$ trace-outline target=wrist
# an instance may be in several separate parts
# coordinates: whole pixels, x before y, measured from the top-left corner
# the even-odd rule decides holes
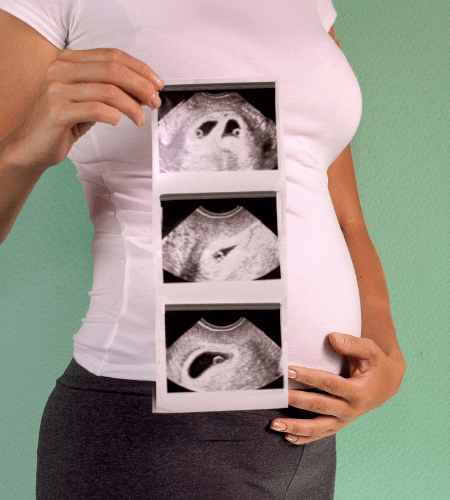
[[[24,153],[26,146],[19,140],[6,144],[2,149],[0,156],[0,161],[2,165],[2,168],[9,169],[13,169],[16,173],[18,175],[31,179],[40,177],[51,165],[37,164],[35,163],[31,164],[27,162]]]

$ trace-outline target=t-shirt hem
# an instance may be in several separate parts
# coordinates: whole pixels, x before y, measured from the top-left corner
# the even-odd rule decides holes
[[[24,4],[17,0],[0,0],[0,9],[1,9],[18,18],[33,28],[59,49],[62,50],[66,47],[66,34],[57,26],[55,26],[54,22],[43,13],[34,9],[30,6]]]
[[[82,353],[74,351],[73,357],[77,363],[90,372],[98,376],[122,379],[131,380],[135,380],[156,381],[156,371],[154,363],[136,365],[116,364],[102,362],[94,358],[89,357]]]

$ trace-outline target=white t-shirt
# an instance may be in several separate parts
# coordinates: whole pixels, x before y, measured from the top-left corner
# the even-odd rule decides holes
[[[0,0],[0,8],[27,22],[60,49],[83,50],[104,47],[116,47],[145,62],[164,80],[180,78],[215,79],[279,78],[279,93],[284,125],[287,180],[288,310],[288,356],[290,364],[312,367],[339,373],[342,359],[327,345],[326,334],[335,331],[360,336],[361,324],[359,293],[353,265],[333,208],[327,185],[327,169],[353,137],[360,121],[361,97],[359,86],[346,58],[328,34],[337,15],[330,0],[261,0],[257,3],[246,0],[167,0],[158,3],[141,0]],[[95,230],[92,246],[94,269],[90,306],[80,330],[74,336],[74,358],[86,369],[98,375],[136,380],[155,380],[154,323],[154,294],[151,231],[151,125],[139,128],[124,114],[117,126],[98,123],[74,145],[69,156],[77,168]]]

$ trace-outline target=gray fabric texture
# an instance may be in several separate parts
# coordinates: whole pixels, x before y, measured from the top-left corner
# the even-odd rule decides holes
[[[65,373],[58,380],[45,408],[39,435],[37,479],[37,500],[214,500],[329,500],[333,498],[335,466],[335,439],[331,437],[303,446],[295,446],[284,440],[283,435],[269,429],[271,419],[281,416],[302,416],[306,418],[314,415],[292,409],[169,414],[152,414],[152,394],[155,387],[155,382],[127,380],[94,376],[72,360]]]

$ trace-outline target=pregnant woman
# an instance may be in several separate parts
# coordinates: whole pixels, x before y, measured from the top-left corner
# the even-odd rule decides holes
[[[167,0],[163,2],[112,0],[0,0],[0,242],[7,236],[25,200],[45,170],[69,157],[76,166],[95,230],[93,241],[94,275],[90,307],[74,340],[74,358],[57,382],[44,411],[38,443],[37,494],[38,500],[117,499],[333,499],[335,467],[335,433],[364,413],[381,405],[396,393],[404,373],[404,361],[396,338],[383,271],[367,230],[359,202],[350,146],[361,117],[361,93],[355,76],[333,37],[336,12],[330,0],[233,0]],[[287,188],[289,409],[173,414],[152,414],[155,368],[151,212],[151,147],[147,122],[150,108],[159,108],[162,79],[226,79],[247,80],[278,77],[279,100],[283,118]]]

